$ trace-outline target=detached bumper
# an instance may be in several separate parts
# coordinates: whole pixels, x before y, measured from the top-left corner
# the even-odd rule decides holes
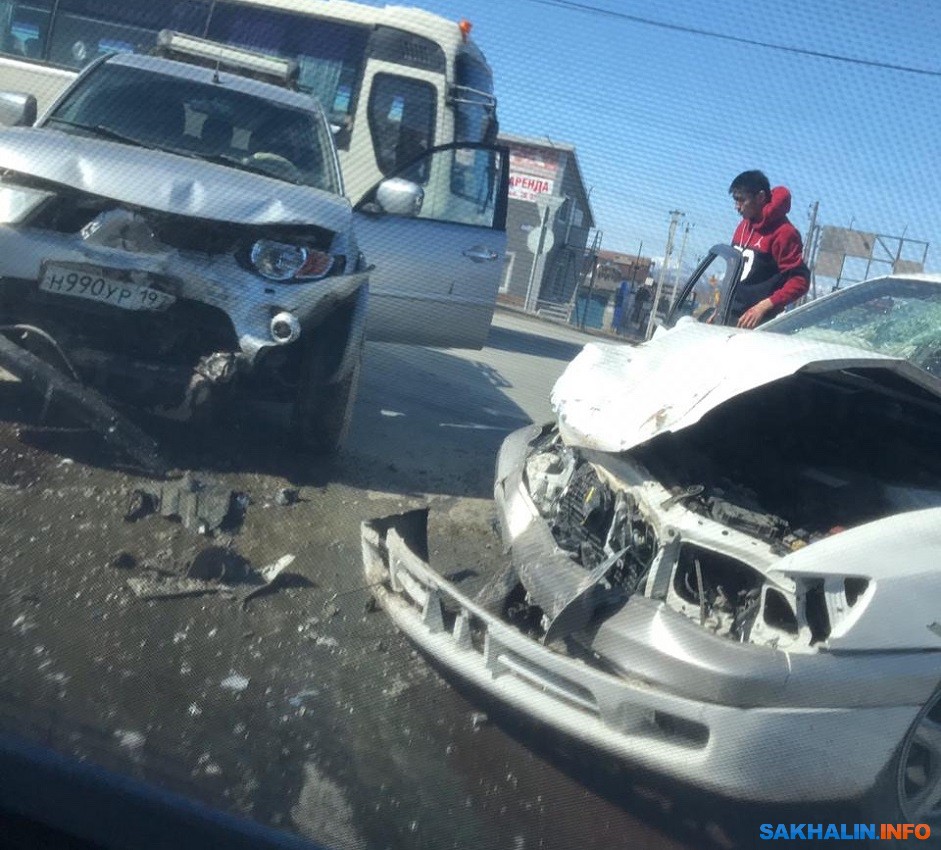
[[[852,708],[744,708],[700,702],[661,691],[640,680],[612,675],[556,652],[528,638],[481,607],[433,570],[409,545],[408,538],[418,539],[417,548],[423,548],[425,512],[415,512],[362,524],[363,566],[376,598],[400,630],[446,668],[516,710],[571,737],[632,764],[727,797],[744,800],[776,802],[803,802],[850,799],[863,795],[871,787],[917,713],[917,707]]]

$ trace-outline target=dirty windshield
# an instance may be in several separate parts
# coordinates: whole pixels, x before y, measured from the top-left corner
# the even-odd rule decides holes
[[[51,127],[156,148],[271,176],[291,183],[339,192],[328,128],[320,115],[242,91],[232,85],[232,76],[222,75],[222,83],[202,83],[109,62],[95,70],[46,120]]]

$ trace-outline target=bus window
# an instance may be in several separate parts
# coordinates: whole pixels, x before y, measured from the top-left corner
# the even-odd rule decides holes
[[[156,3],[151,0],[59,0],[47,58],[53,63],[78,68],[108,52],[145,51],[152,47],[160,30],[168,29],[200,36],[205,28],[209,6],[204,0],[174,0]]]
[[[42,58],[47,38],[53,2],[49,0],[31,0],[27,2],[14,2],[10,0],[0,0],[0,22],[2,22],[2,40],[0,40],[0,52],[17,57],[36,59]]]
[[[207,35],[210,39],[274,55],[295,59],[299,66],[298,88],[316,96],[327,113],[329,120],[343,131],[336,136],[337,147],[348,150],[353,113],[355,109],[369,30],[364,27],[255,8],[220,4],[214,10]]]
[[[383,61],[440,74],[446,74],[446,56],[441,46],[430,39],[397,28],[379,26],[373,31],[368,48],[368,59]]]
[[[492,144],[496,139],[497,131],[492,75],[489,69],[484,63],[465,53],[460,53],[455,60],[455,85],[452,95],[456,120],[455,142],[466,142]]]
[[[455,60],[455,84],[451,93],[451,99],[455,112],[455,141],[462,142],[492,144],[497,138],[496,103],[493,94],[492,74],[486,64],[468,53],[459,53]],[[492,172],[491,163],[486,151],[467,149],[455,152],[452,166],[451,191],[455,194],[485,207],[493,188],[492,181],[488,177]]]
[[[407,165],[433,146],[436,111],[436,89],[430,83],[390,74],[377,74],[373,80],[369,103],[369,125],[378,165],[383,174],[387,176]],[[427,167],[418,175],[412,176],[423,184],[427,179]]]

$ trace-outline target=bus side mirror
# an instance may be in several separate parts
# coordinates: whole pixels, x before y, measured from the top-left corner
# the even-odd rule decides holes
[[[31,126],[35,123],[37,115],[37,101],[34,95],[18,92],[0,92],[0,124],[7,126]]]
[[[331,134],[334,140],[334,145],[339,149],[348,149],[351,137],[351,128],[349,124],[339,124],[330,122],[330,128]]]
[[[392,215],[414,218],[420,214],[424,198],[424,190],[417,184],[402,178],[391,178],[383,181],[377,188],[375,200],[383,212]]]

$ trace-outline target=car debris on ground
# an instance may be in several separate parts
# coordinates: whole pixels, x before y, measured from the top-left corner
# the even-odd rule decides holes
[[[164,517],[179,519],[185,528],[204,534],[209,534],[225,525],[231,528],[239,522],[243,513],[244,500],[239,499],[240,494],[212,482],[206,482],[187,472],[178,480],[134,488],[125,518],[126,522],[134,522],[155,512]]]
[[[144,566],[145,575],[130,577],[126,583],[138,598],[149,600],[178,598],[208,594],[218,594],[240,602],[243,608],[251,600],[264,593],[273,591],[279,582],[286,578],[285,570],[295,560],[295,556],[290,554],[256,570],[244,563],[242,575],[232,576],[223,572],[216,577],[208,578],[192,577],[191,572],[184,574],[175,573],[155,567]],[[199,563],[197,558],[193,563]]]
[[[10,340],[5,334],[15,332],[19,336],[46,337],[37,328],[0,328],[0,366],[43,399],[43,419],[53,403],[62,407],[102,437],[108,445],[139,466],[144,473],[160,477],[166,473],[167,468],[154,439],[117,410],[97,391],[53,366],[20,345]]]

